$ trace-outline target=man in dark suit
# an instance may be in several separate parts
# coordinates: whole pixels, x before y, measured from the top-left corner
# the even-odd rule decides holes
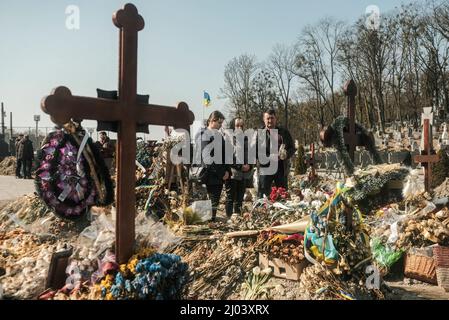
[[[270,161],[277,161],[277,171],[273,174],[264,174],[263,169],[266,169],[274,163],[261,163],[259,160],[259,171],[258,169],[259,176],[258,197],[262,199],[263,195],[269,197],[273,182],[276,187],[282,187],[288,190],[288,176],[290,169],[290,159],[295,153],[295,148],[293,140],[288,130],[277,125],[277,120],[275,111],[271,109],[264,112],[263,116],[264,126],[262,127],[262,131],[265,136],[266,148],[266,156],[270,157]],[[270,139],[275,136],[274,131],[277,130],[278,147],[277,154],[270,155]],[[257,142],[259,148],[259,138]],[[259,154],[257,154],[258,160],[259,158]]]

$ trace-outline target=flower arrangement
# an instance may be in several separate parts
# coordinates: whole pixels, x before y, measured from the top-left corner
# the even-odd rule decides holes
[[[272,270],[271,268],[268,268],[261,270],[260,267],[256,266],[249,272],[245,281],[242,285],[244,299],[246,300],[267,299],[269,293],[268,289],[270,288],[266,284],[271,276]]]
[[[86,135],[79,125],[73,132],[62,129],[58,129],[48,135],[44,141],[38,156],[39,164],[36,174],[35,185],[40,198],[60,217],[71,219],[78,219],[86,213],[89,207],[95,205],[107,205],[112,203],[114,194],[111,180],[106,166],[98,151],[89,137],[83,151],[79,149],[81,144],[80,140]]]
[[[268,258],[272,259],[276,258],[292,264],[300,264],[304,259],[304,235],[297,233],[290,235],[278,233],[271,231],[262,231],[257,240],[255,246],[255,250],[260,252],[268,256]]]
[[[107,275],[100,283],[101,297],[107,300],[141,299],[160,300],[164,300],[179,299],[186,283],[188,279],[188,265],[182,262],[179,256],[172,254],[162,254],[156,253],[140,260],[139,256],[133,256],[126,265],[121,265],[119,271],[115,276],[111,275]]]
[[[36,187],[39,194],[46,204],[53,209],[56,214],[65,218],[77,218],[83,215],[89,207],[95,203],[96,190],[92,186],[89,175],[89,169],[86,165],[86,160],[82,154],[77,162],[78,149],[75,142],[61,130],[58,130],[49,134],[43,144],[41,151],[41,161],[36,173]]]
[[[281,187],[272,187],[271,193],[270,194],[270,198],[271,202],[275,202],[281,200],[286,200],[289,198],[289,194],[285,188]]]

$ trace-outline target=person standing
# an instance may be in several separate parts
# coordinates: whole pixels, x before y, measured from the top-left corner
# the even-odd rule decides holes
[[[23,177],[21,172],[22,170],[22,159],[23,158],[19,157],[19,148],[24,135],[23,134],[19,134],[15,141],[15,148],[16,166],[16,173],[15,171],[16,178],[20,178],[21,179]]]
[[[21,160],[23,166],[24,178],[27,179],[31,179],[32,177],[31,178],[32,165],[34,157],[34,150],[33,145],[31,140],[30,140],[28,135],[24,135],[23,139],[20,141],[19,146],[18,155],[18,159],[22,159]]]
[[[223,136],[219,131],[225,118],[223,114],[218,111],[214,111],[210,115],[206,123],[207,127],[201,129],[195,138],[196,144],[201,146],[201,165],[205,168],[206,172],[204,179],[204,183],[206,186],[208,195],[212,205],[212,222],[216,221],[216,216],[223,187],[223,183],[230,178],[231,172],[230,167],[231,166],[225,163],[225,142]],[[203,152],[205,148],[214,143],[215,138],[221,139],[222,150],[222,155],[216,163],[215,158],[215,148],[211,148],[209,155],[212,159],[212,163],[205,163]]]
[[[112,164],[114,156],[114,147],[110,139],[105,131],[101,131],[99,134],[99,139],[96,143],[100,151],[100,153],[109,171],[111,172]]]
[[[232,139],[234,154],[234,160],[231,169],[232,174],[230,179],[225,182],[226,192],[226,214],[229,219],[233,213],[237,214],[241,214],[241,210],[246,189],[253,177],[253,167],[249,165],[248,152],[249,142],[247,136],[243,136],[243,155],[244,156],[243,161],[237,161],[238,157],[236,155],[240,148],[236,145],[239,143],[238,136],[243,135],[244,125],[243,119],[237,117],[231,121],[230,128],[233,134]]]
[[[266,156],[270,157],[270,140],[272,136],[276,136],[273,130],[277,130],[278,146],[277,154],[275,155],[277,163],[277,169],[275,173],[270,175],[264,175],[260,168],[268,168],[271,163],[261,164],[259,161],[259,171],[258,169],[259,176],[258,197],[262,198],[265,194],[268,198],[270,194],[273,182],[276,187],[280,187],[288,189],[288,176],[290,168],[290,159],[295,153],[295,148],[293,140],[290,133],[287,129],[277,126],[277,120],[275,110],[271,109],[265,111],[263,115],[264,126],[262,127],[262,131],[265,136],[266,150]]]
[[[4,141],[4,135],[2,134],[0,134],[0,162],[6,157],[10,155],[9,152],[9,147],[8,143]]]

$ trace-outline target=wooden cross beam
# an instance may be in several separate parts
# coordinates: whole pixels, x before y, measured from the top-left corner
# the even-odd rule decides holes
[[[311,143],[310,148],[310,155],[309,159],[306,159],[304,160],[305,164],[311,167],[311,172],[309,176],[312,179],[316,177],[315,166],[319,161],[315,159],[315,154],[314,143]]]
[[[116,201],[117,210],[116,227],[116,258],[119,263],[127,262],[134,250],[135,232],[135,169],[136,147],[136,123],[166,126],[188,130],[195,118],[185,102],[179,103],[176,108],[164,106],[141,104],[137,103],[137,62],[138,32],[144,28],[144,19],[139,15],[136,7],[132,4],[126,4],[122,9],[113,14],[113,22],[119,29],[120,44],[119,49],[119,99],[115,100],[91,98],[72,95],[69,89],[64,87],[57,87],[51,94],[42,100],[41,107],[44,112],[50,115],[53,122],[59,125],[66,123],[71,119],[86,119],[119,123],[118,138],[116,150],[117,160],[117,178]]]
[[[432,146],[432,142],[430,138],[430,125],[433,118],[431,114],[423,113],[423,124],[424,146],[424,150],[421,151],[421,155],[414,156],[415,163],[420,163],[423,165],[425,172],[425,190],[429,193],[431,189],[432,169],[432,163],[439,162],[439,156],[435,154],[432,154],[433,150]]]
[[[355,102],[355,98],[357,94],[357,87],[353,79],[351,79],[345,83],[343,90],[347,98],[347,117],[349,121],[349,124],[344,133],[345,144],[347,145],[348,150],[350,158],[354,163],[356,146],[362,146],[364,145],[362,136],[356,132],[355,119],[356,109]]]

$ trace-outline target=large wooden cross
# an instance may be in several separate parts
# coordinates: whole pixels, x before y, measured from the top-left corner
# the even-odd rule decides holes
[[[44,112],[50,115],[53,122],[59,125],[66,123],[71,119],[86,119],[119,123],[118,138],[116,150],[117,160],[117,178],[116,201],[117,210],[116,227],[116,257],[119,264],[127,261],[133,253],[135,237],[135,169],[136,147],[136,124],[167,125],[188,130],[195,119],[185,102],[180,102],[176,108],[164,106],[141,104],[137,103],[137,62],[138,32],[144,28],[144,19],[139,15],[136,7],[132,4],[126,4],[122,9],[113,14],[113,22],[119,29],[120,46],[119,51],[119,99],[115,100],[91,98],[72,95],[69,89],[65,87],[57,87],[51,94],[42,100],[41,107]]]
[[[425,181],[424,179],[425,186],[425,190],[429,193],[431,189],[432,169],[432,163],[439,162],[439,156],[433,153],[433,149],[432,146],[433,142],[431,138],[431,125],[433,118],[432,112],[428,108],[424,108],[424,113],[422,114],[423,130],[423,135],[424,147],[421,151],[421,155],[414,156],[415,163],[420,163],[423,165],[425,172]]]

